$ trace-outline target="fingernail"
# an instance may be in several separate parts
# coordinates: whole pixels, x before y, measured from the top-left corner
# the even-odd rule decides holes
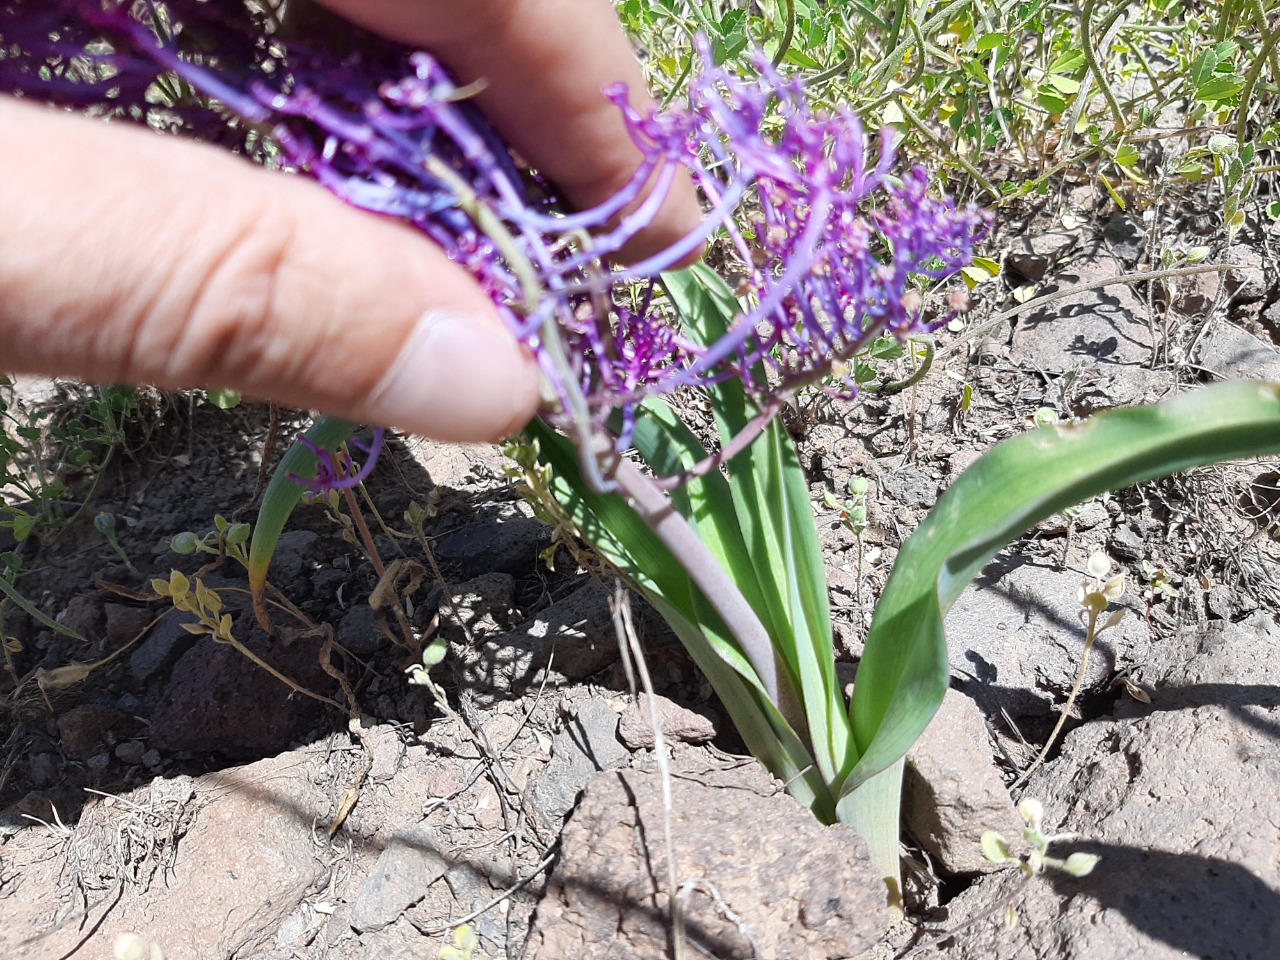
[[[422,315],[393,366],[369,399],[370,419],[444,441],[473,442],[492,440],[521,427],[532,414],[537,402],[537,374],[534,362],[506,330],[489,318],[468,316],[448,311],[432,311]]]

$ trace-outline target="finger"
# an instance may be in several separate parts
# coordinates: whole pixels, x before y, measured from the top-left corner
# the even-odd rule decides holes
[[[381,0],[320,0],[325,6],[372,30],[433,52],[461,84],[483,79],[487,86],[475,98],[489,119],[519,154],[554,181],[580,209],[605,201],[627,183],[642,159],[617,108],[603,97],[602,88],[620,81],[627,84],[633,104],[645,110],[650,104],[643,75],[608,0]],[[696,227],[701,217],[691,181],[681,175],[653,224],[623,251],[625,259],[641,259],[671,244]]]
[[[392,425],[444,440],[492,440],[521,427],[534,412],[538,394],[537,366],[506,330],[477,282],[411,228],[349,208],[313,182],[272,173],[210,148],[116,124],[97,123],[0,97],[0,126],[10,147],[0,152],[0,369],[77,376],[94,381],[151,382],[163,387],[219,386],[363,421]]]

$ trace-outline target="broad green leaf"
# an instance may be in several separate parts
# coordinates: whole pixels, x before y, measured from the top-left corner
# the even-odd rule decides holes
[[[253,527],[248,566],[249,581],[259,619],[264,618],[263,592],[271,559],[285,525],[307,488],[292,479],[291,475],[307,478],[315,475],[317,461],[314,452],[297,440],[281,459],[264,494],[258,517]],[[322,416],[306,431],[305,437],[319,448],[332,450],[343,443],[358,429],[358,423]]]
[[[875,613],[855,685],[850,719],[862,757],[841,790],[845,795],[901,758],[930,721],[947,688],[949,671],[942,620],[965,586],[998,551],[1040,520],[1101,493],[1210,463],[1280,452],[1280,385],[1236,382],[1215,385],[1160,405],[1108,411],[1084,421],[1040,428],[996,446],[969,468],[942,496],[927,518],[902,548]]]
[[[788,784],[790,793],[810,806],[827,823],[835,817],[835,799],[815,768],[810,753],[761,688],[754,670],[738,650],[727,629],[690,580],[680,563],[628,504],[616,493],[600,494],[591,490],[582,476],[576,447],[538,419],[526,427],[526,436],[538,443],[540,461],[552,468],[555,497],[584,538],[610,562],[623,572],[671,625],[717,693],[751,753]]]
[[[789,65],[811,70],[822,70],[822,64],[804,52],[793,46],[789,48],[784,56],[784,62]]]
[[[1193,85],[1198,89],[1204,84],[1210,81],[1216,71],[1221,60],[1216,51],[1211,48],[1204,51],[1195,58],[1190,67],[1190,74]]]
[[[1050,65],[1047,72],[1051,74],[1063,75],[1070,74],[1083,69],[1087,63],[1082,49],[1074,48],[1059,55]]]
[[[1037,88],[1036,100],[1050,115],[1058,116],[1065,112],[1067,107],[1067,101],[1061,96],[1046,86],[1042,85]]]
[[[16,509],[11,509],[12,520],[2,525],[11,527],[12,534],[14,541],[20,543],[27,539],[34,529],[36,522],[35,516]]]
[[[1202,83],[1196,85],[1196,97],[1203,102],[1210,104],[1230,99],[1240,92],[1244,84],[1244,78],[1237,74],[1223,74],[1211,78]]]
[[[1060,93],[1067,96],[1072,96],[1079,92],[1080,86],[1080,81],[1068,76],[1060,74],[1050,73],[1045,77],[1045,81],[1056,90]]]
[[[776,417],[759,438],[729,462],[728,470],[738,523],[760,590],[758,612],[774,640],[774,646],[790,678],[791,692],[780,686],[780,697],[796,697],[801,704],[816,760],[825,777],[832,778],[853,761],[841,694],[836,680],[824,561],[808,496],[808,487],[793,444]],[[727,284],[709,267],[700,264],[682,272],[664,275],[663,283],[682,316],[686,333],[701,343],[715,343],[735,320],[741,308]],[[710,388],[722,443],[727,443],[746,429],[758,411],[737,377]],[[735,558],[727,558],[726,565],[741,563]],[[782,704],[784,714],[791,715],[787,702]]]

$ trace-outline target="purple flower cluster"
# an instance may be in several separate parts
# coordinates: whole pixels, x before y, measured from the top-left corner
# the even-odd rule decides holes
[[[381,453],[386,433],[382,428],[374,428],[369,444],[353,439],[347,441],[348,445],[365,454],[365,463],[358,468],[348,453],[340,451],[336,453],[317,445],[304,435],[298,435],[297,440],[314,454],[316,461],[316,474],[314,478],[307,478],[294,474],[289,475],[293,481],[307,488],[311,495],[319,497],[331,491],[355,488],[370,476]]]
[[[964,265],[987,227],[983,214],[930,193],[922,167],[894,177],[892,138],[886,133],[874,148],[853,114],[814,112],[798,83],[787,81],[761,60],[754,83],[711,65],[707,52],[684,107],[642,116],[627,105],[625,89],[606,91],[623,113],[644,160],[629,184],[607,202],[588,210],[564,212],[552,186],[517,169],[506,149],[431,56],[368,43],[342,56],[304,43],[285,44],[249,18],[227,14],[225,5],[170,0],[163,18],[150,2],[103,7],[99,0],[33,4],[0,0],[0,91],[111,110],[155,124],[155,80],[175,77],[201,95],[164,112],[198,134],[243,146],[264,130],[279,151],[275,159],[314,178],[353,206],[409,221],[479,277],[514,335],[532,347],[554,399],[543,414],[586,449],[599,449],[609,418],[622,415],[605,446],[626,447],[637,404],[645,398],[740,377],[764,410],[804,385],[822,382],[884,331],[903,336],[926,329],[915,278],[941,279]],[[654,279],[704,242],[724,237],[739,264],[738,293],[744,308],[723,339],[700,345],[683,336]],[[701,227],[669,249],[623,269],[608,259],[651,220],[680,170],[691,173],[709,206]],[[836,393],[852,394],[854,383],[837,379]],[[106,38],[110,53],[87,45],[92,38]],[[63,76],[76,63],[81,75]]]

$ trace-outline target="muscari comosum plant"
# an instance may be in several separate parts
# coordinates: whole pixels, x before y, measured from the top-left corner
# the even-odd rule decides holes
[[[354,206],[408,221],[479,276],[514,335],[530,346],[543,371],[547,400],[517,459],[530,488],[662,613],[710,680],[752,753],[823,821],[855,824],[896,898],[899,793],[904,755],[934,714],[949,682],[942,618],[968,582],[999,549],[1039,520],[1101,492],[1215,461],[1280,451],[1280,387],[1224,383],[1154,407],[1119,410],[1029,433],[993,448],[951,486],[903,548],[877,607],[849,702],[837,682],[823,562],[805,477],[777,412],[803,388],[854,394],[849,364],[877,338],[926,332],[953,314],[924,319],[924,284],[941,281],[965,264],[985,229],[984,215],[934,195],[922,168],[895,173],[891,136],[869,143],[855,117],[812,112],[801,88],[755,60],[750,81],[707,62],[690,85],[687,105],[645,117],[629,110],[623,91],[611,91],[645,159],[629,186],[599,208],[566,212],[549,184],[515,167],[507,151],[432,58],[372,40],[338,57],[317,46],[263,39],[261,21],[196,2],[170,2],[163,16],[150,4],[0,4],[0,88],[73,106],[95,105],[144,121],[153,118],[243,150],[269,136],[271,160],[313,177]],[[250,583],[260,595],[276,539],[302,493],[358,484],[369,471],[336,451],[357,425],[323,417],[277,469],[253,535]],[[623,269],[608,260],[653,215],[678,169],[692,173],[708,211],[702,227],[666,251]],[[709,400],[720,442],[708,450],[680,417],[680,397],[692,390]],[[733,285],[707,267],[663,273],[709,239],[731,265]]]

